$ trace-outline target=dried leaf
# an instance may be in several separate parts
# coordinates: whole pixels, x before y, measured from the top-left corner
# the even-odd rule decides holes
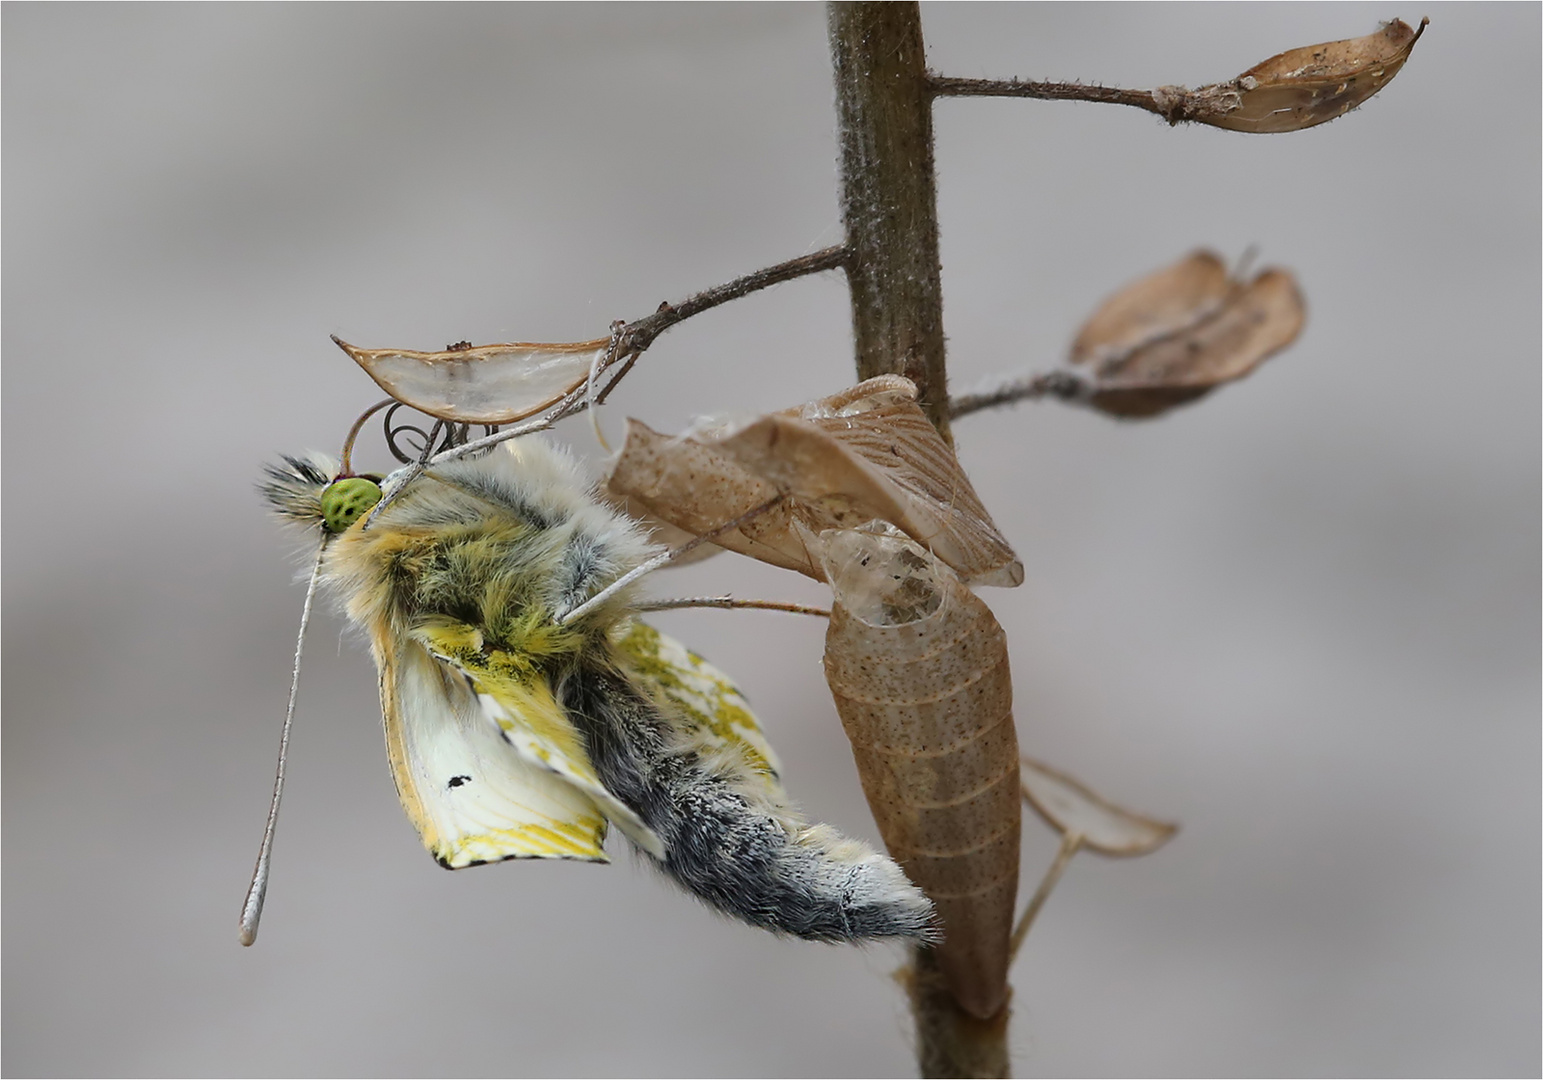
[[[877,523],[859,530],[829,530],[805,540],[819,556],[835,596],[826,642],[825,670],[875,820],[891,854],[935,903],[945,936],[935,955],[955,999],[976,1017],[991,1018],[1006,1000],[1010,937],[1016,896],[1021,822],[1016,735],[1012,717],[1012,691],[1005,636],[990,610],[947,566],[891,525]]]
[[[502,424],[530,416],[550,406],[584,383],[594,363],[604,356],[610,339],[558,344],[513,343],[453,348],[439,353],[389,349],[363,350],[334,337],[334,341],[391,397],[439,419],[464,423]]]
[[[1146,854],[1163,845],[1177,830],[1177,826],[1128,811],[1105,800],[1073,778],[1025,756],[1021,762],[1021,777],[1023,793],[1032,806],[1047,823],[1064,835],[1078,834],[1087,849],[1112,856],[1134,856]]]
[[[1232,130],[1256,133],[1273,133],[1300,130],[1332,120],[1357,107],[1383,88],[1401,69],[1429,21],[1423,18],[1417,30],[1398,19],[1386,24],[1371,35],[1290,50],[1262,62],[1230,82],[1185,92],[1176,117]]]
[[[1228,279],[1224,263],[1213,252],[1197,251],[1179,262],[1127,286],[1106,301],[1083,326],[1068,357],[1074,366],[1088,370],[1090,404],[1104,412],[1127,417],[1148,417],[1204,395],[1220,384],[1241,378],[1295,339],[1305,322],[1305,307],[1291,273],[1268,268],[1246,284]]]
[[[669,441],[639,425],[632,428],[609,483],[614,490],[636,496],[654,513],[684,529],[710,529],[779,493],[789,496],[785,512],[741,530],[777,554],[742,550],[731,535],[718,541],[723,546],[820,578],[821,572],[790,527],[794,519],[813,532],[857,526],[874,519],[888,521],[930,548],[971,584],[1014,586],[1023,580],[1023,567],[991,520],[954,455],[916,405],[914,383],[897,376],[884,376],[798,409],[769,414],[744,427],[700,432]]]
[[[1073,364],[1086,365],[1100,373],[1107,364],[1121,360],[1143,346],[1183,330],[1220,308],[1234,289],[1225,262],[1213,252],[1200,249],[1177,262],[1131,284],[1107,299],[1083,326],[1073,344],[1069,358]]]
[[[624,445],[605,485],[614,499],[625,499],[646,509],[650,516],[678,528],[693,537],[708,533],[776,496],[775,486],[742,468],[730,458],[711,447],[685,438],[662,435],[634,419],[629,421]],[[819,577],[801,539],[792,532],[791,508],[785,502],[739,528],[717,536],[715,544],[765,562]]]

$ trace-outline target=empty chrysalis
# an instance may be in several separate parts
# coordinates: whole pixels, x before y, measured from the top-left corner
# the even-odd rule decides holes
[[[420,470],[415,464],[383,478],[360,476],[322,456],[288,457],[269,467],[261,491],[278,515],[315,536],[318,552],[302,620],[302,633],[316,587],[326,587],[368,637],[377,664],[389,765],[403,807],[433,858],[449,870],[522,857],[608,862],[603,843],[613,825],[673,881],[716,909],[772,931],[825,942],[932,936],[932,905],[888,857],[798,815],[784,793],[778,763],[743,695],[721,671],[639,619],[633,580],[664,560],[639,525],[600,500],[565,454],[533,435]],[[268,827],[240,927],[243,944],[255,940],[283,774],[281,757]]]

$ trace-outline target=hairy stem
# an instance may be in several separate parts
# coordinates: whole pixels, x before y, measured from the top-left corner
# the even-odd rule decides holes
[[[961,1009],[945,985],[934,954],[930,949],[915,949],[912,966],[900,975],[909,993],[916,1024],[918,1073],[922,1078],[1004,1078],[1011,1075],[1008,1041],[1009,1006],[1005,1006],[990,1020],[980,1020]]]
[[[805,275],[843,267],[847,262],[848,250],[845,245],[831,247],[756,271],[719,286],[700,292],[677,304],[663,303],[656,312],[621,327],[619,353],[638,353],[648,348],[661,333],[685,319],[758,290]]]
[[[1074,400],[1088,393],[1088,385],[1083,379],[1069,372],[1051,371],[1043,373],[1006,380],[987,390],[953,397],[948,402],[950,416],[955,419],[986,409],[1023,400],[1045,397],[1054,397],[1066,400]]]
[[[861,380],[884,374],[902,374],[917,384],[919,403],[942,436],[951,441],[944,342],[931,113],[932,92],[928,82],[919,8],[915,2],[833,2],[828,5],[828,33],[834,70],[840,153],[841,202],[846,238],[858,375]],[[934,951],[918,946],[906,975],[916,1024],[918,1069],[923,1077],[1004,1077],[1010,1072],[1007,1038],[1008,1005],[990,1020],[982,1021],[963,1011],[941,978]]]
[[[1133,106],[1155,113],[1175,122],[1165,107],[1162,96],[1147,90],[1130,90],[1077,83],[1064,83],[1021,80],[1016,78],[1004,80],[951,77],[930,74],[928,78],[929,90],[937,96],[975,97],[986,96],[1030,98],[1044,100],[1085,101]]]
[[[916,3],[834,2],[828,6],[828,29],[834,69],[840,153],[841,205],[850,258],[848,264],[859,379],[890,373],[904,375],[917,384],[919,403],[946,440],[949,432],[931,115],[931,93],[927,80],[919,10]]]

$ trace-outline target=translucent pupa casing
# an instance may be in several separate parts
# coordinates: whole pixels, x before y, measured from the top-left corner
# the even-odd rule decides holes
[[[1012,713],[1012,693],[1005,634],[987,606],[944,565],[896,529],[876,523],[860,530],[831,530],[805,539],[821,559],[835,594],[824,659],[826,675],[853,752],[868,802],[890,853],[935,903],[944,937],[936,952],[940,970],[961,1007],[984,1019],[997,1014],[1007,998],[1008,949],[1017,889],[1021,819],[1018,748]]]

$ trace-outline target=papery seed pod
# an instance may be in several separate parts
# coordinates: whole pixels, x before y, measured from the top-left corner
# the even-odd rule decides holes
[[[937,950],[938,966],[960,1007],[983,1019],[995,1015],[1006,1001],[1010,938],[1017,889],[1021,819],[1017,747],[1005,635],[985,603],[964,587],[949,568],[894,528],[876,523],[859,530],[833,530],[807,538],[811,551],[818,551],[835,596],[826,642],[825,670],[875,820],[890,852],[934,902],[945,938]]]
[[[1247,283],[1230,277],[1222,260],[1210,251],[1197,251],[1176,263],[1126,286],[1105,301],[1084,324],[1069,354],[1070,365],[1087,384],[1087,402],[1104,413],[1127,417],[1148,417],[1202,396],[1221,384],[1242,378],[1295,340],[1305,322],[1305,305],[1290,272],[1267,268]]]
[[[1140,856],[1154,851],[1172,838],[1179,826],[1122,808],[1107,800],[1070,775],[1025,756],[1021,764],[1021,778],[1024,797],[1044,821],[1064,836],[1075,835],[1081,847],[1109,856]]]
[[[823,576],[816,557],[805,551],[794,522],[814,533],[855,527],[874,519],[888,521],[928,548],[969,583],[1012,587],[1023,580],[1023,567],[990,518],[958,460],[917,405],[915,384],[899,376],[882,376],[797,408],[768,414],[744,426],[694,431],[672,439],[631,420],[626,442],[607,483],[614,495],[630,498],[664,521],[698,535],[735,518],[779,493],[786,500],[770,512],[717,539],[718,545],[819,579]]]
[[[510,343],[473,347],[463,341],[440,353],[393,349],[360,349],[333,336],[334,340],[388,395],[437,419],[465,423],[503,424],[535,414],[581,386],[609,347],[610,338],[574,343]]]
[[[715,448],[685,437],[667,436],[634,419],[629,419],[624,446],[605,484],[611,498],[648,511],[649,515],[695,537],[706,534],[776,497],[777,489],[769,482],[755,475]],[[716,545],[774,565],[811,575],[814,570],[801,540],[792,530],[789,505],[782,503],[738,528],[715,536]]]
[[[1154,92],[1157,102],[1172,122],[1193,121],[1231,130],[1254,133],[1279,133],[1305,129],[1334,119],[1357,107],[1383,88],[1401,69],[1429,21],[1423,18],[1417,30],[1398,19],[1383,25],[1377,32],[1366,36],[1293,49],[1267,59],[1231,81],[1189,91],[1182,87],[1163,87]]]

